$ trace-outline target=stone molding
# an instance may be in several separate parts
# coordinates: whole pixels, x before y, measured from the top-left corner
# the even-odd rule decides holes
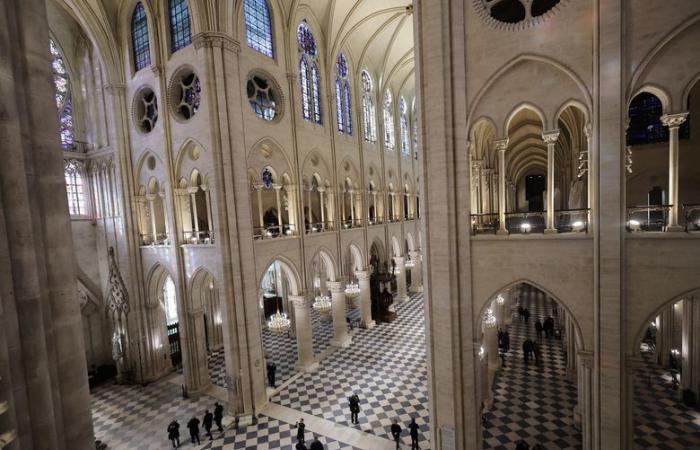
[[[212,48],[216,47],[231,51],[236,54],[239,54],[241,50],[240,45],[237,41],[224,33],[207,31],[209,32],[201,32],[194,35],[192,40],[196,50],[203,48]]]
[[[660,119],[662,124],[670,128],[679,128],[682,124],[686,122],[689,112],[681,112],[683,113],[667,114],[663,115]]]

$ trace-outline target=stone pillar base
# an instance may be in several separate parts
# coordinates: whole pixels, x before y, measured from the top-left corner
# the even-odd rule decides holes
[[[682,226],[678,225],[670,225],[672,226],[667,226],[666,229],[667,232],[684,232],[685,230],[686,229]]]
[[[318,369],[319,365],[318,361],[315,360],[307,363],[300,363],[298,362],[295,366],[296,370],[300,372],[312,372]]]
[[[187,395],[188,393],[188,397],[194,400],[198,399],[207,393],[205,392],[208,391],[211,386],[210,382],[196,389],[192,389],[188,388]]]
[[[344,336],[346,337],[338,338],[334,338],[330,340],[330,345],[336,347],[342,348],[346,348],[349,347],[352,341],[352,336],[348,335]]]
[[[373,320],[369,320],[364,323],[365,328],[368,329],[372,329],[375,325],[376,327],[376,322]]]
[[[245,414],[241,414],[236,416],[236,424],[237,428],[240,427],[246,427],[254,424],[254,417],[252,413],[247,413]]]
[[[544,234],[557,234],[558,232],[559,231],[555,228],[548,228],[544,230]]]
[[[508,230],[500,229],[495,233],[498,235],[509,235],[509,231]]]
[[[419,293],[423,292],[423,286],[417,286],[413,287],[413,285],[410,290],[410,291],[415,293]]]

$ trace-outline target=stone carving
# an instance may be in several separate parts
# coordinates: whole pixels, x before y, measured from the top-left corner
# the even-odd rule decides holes
[[[126,288],[120,273],[118,265],[115,258],[113,247],[109,247],[108,253],[109,271],[109,290],[107,298],[107,308],[113,315],[118,316],[120,313],[126,316],[130,309],[127,289]]]

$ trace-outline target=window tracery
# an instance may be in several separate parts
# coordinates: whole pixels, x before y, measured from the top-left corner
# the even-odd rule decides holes
[[[63,150],[72,150],[75,144],[73,106],[72,104],[70,82],[66,66],[60,51],[54,40],[50,38],[49,41],[50,51],[52,58],[52,67],[55,90],[55,95],[59,118],[59,124],[60,140]]]
[[[345,54],[339,53],[336,63],[336,108],[338,131],[348,135],[352,135],[352,119],[351,98],[349,76],[347,62]]]
[[[190,14],[188,6],[188,0],[169,0],[170,35],[171,39],[171,51],[174,52],[189,45],[191,42],[191,35]]]
[[[386,90],[384,97],[384,142],[386,150],[394,150],[395,146],[395,134],[394,125],[393,104],[393,100],[392,95],[390,90]]]
[[[76,216],[87,215],[87,208],[85,198],[85,187],[83,181],[83,164],[76,160],[66,160],[64,163],[64,173],[69,211],[70,216]]]
[[[364,140],[371,143],[376,143],[376,113],[373,94],[373,85],[371,77],[367,71],[368,70],[363,70],[361,76],[362,86],[363,90],[362,97],[362,107],[364,127]]]
[[[255,114],[260,118],[268,121],[272,121],[277,117],[278,111],[277,97],[274,89],[271,83],[266,79],[259,75],[251,75],[248,79],[246,89],[249,102]]]
[[[320,102],[320,80],[319,71],[317,63],[317,46],[313,33],[305,20],[300,23],[297,32],[297,36],[300,54],[300,75],[302,106],[302,110],[304,119],[318,124],[322,123]]]
[[[273,58],[272,28],[269,8],[266,0],[244,0],[244,13],[246,28],[246,33],[248,46],[266,56]]]
[[[510,28],[522,28],[537,24],[548,15],[554,12],[563,0],[474,0],[476,7],[483,18],[497,26],[504,26]]]
[[[409,125],[408,112],[407,105],[405,99],[401,96],[399,105],[400,107],[400,123],[401,145],[401,151],[403,155],[410,155],[411,149],[411,140],[409,134]]]
[[[132,17],[131,26],[132,46],[135,69],[137,71],[149,66],[151,64],[149,34],[147,16],[143,5],[140,1],[135,8]]]

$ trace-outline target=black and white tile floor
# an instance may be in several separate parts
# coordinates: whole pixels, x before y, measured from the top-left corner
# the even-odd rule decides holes
[[[635,409],[634,426],[634,442],[638,449],[700,449],[700,411],[685,406],[679,399],[679,391],[673,387],[670,374],[654,361],[654,355],[646,353],[642,355],[646,365],[636,373],[634,391],[635,395],[634,404]]]
[[[510,339],[510,351],[507,355],[506,367],[499,370],[494,386],[494,401],[491,410],[484,413],[483,442],[484,449],[514,449],[518,440],[523,439],[531,446],[538,443],[546,449],[581,449],[581,436],[579,431],[575,429],[573,422],[573,409],[577,401],[577,393],[576,386],[566,380],[566,362],[561,340],[543,338],[541,342],[542,358],[541,366],[537,367],[532,360],[529,365],[524,365],[522,344],[526,338],[535,339],[536,335],[534,324],[538,317],[543,318],[550,314],[553,305],[550,300],[542,298],[536,300],[521,300],[521,304],[530,310],[531,316],[528,325],[515,317],[509,327]]]
[[[390,426],[395,417],[405,426],[414,416],[421,429],[420,449],[430,449],[429,438],[426,353],[425,344],[424,304],[422,294],[415,294],[405,303],[397,305],[397,319],[392,323],[379,325],[370,330],[358,330],[350,347],[338,349],[322,362],[318,371],[304,374],[272,398],[272,402],[346,426],[350,426],[390,440]],[[360,425],[351,425],[347,399],[354,391],[361,398]],[[405,446],[410,446],[410,439],[406,433],[403,442]]]

